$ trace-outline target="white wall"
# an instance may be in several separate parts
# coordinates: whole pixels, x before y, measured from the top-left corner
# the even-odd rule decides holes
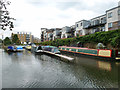
[[[117,22],[118,20],[118,8],[114,8],[116,9],[113,9],[109,11],[106,12],[107,20],[106,27],[106,31],[108,31],[108,23]],[[112,11],[112,17],[110,18],[108,18],[108,13],[111,13]]]

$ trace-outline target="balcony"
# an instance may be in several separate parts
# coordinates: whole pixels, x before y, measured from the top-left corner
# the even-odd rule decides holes
[[[56,36],[60,36],[61,34],[61,32],[60,31],[56,31],[55,34]]]
[[[71,33],[71,29],[66,29],[65,33],[66,32],[67,33]]]
[[[99,23],[102,24],[106,24],[106,20],[103,20]]]

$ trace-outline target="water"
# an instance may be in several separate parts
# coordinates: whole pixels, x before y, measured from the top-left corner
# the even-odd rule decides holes
[[[0,55],[2,58],[0,61],[2,61],[2,87],[5,88],[118,88],[118,68],[120,65],[120,63],[118,62],[107,62],[93,59],[89,58],[78,57],[72,56],[70,54],[70,56],[75,58],[75,61],[73,62],[65,62],[58,58],[57,57],[44,54],[37,55],[33,54],[29,51],[20,52],[16,53],[8,53],[1,50],[0,51]]]

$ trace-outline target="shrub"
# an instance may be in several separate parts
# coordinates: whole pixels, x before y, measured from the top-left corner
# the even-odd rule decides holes
[[[93,34],[83,36],[71,38],[61,39],[57,39],[53,41],[48,41],[39,43],[42,45],[46,45],[59,46],[66,46],[64,45],[69,46],[73,44],[77,44],[77,42],[81,42],[85,44],[86,43],[104,43],[102,44],[106,45],[110,43],[113,47],[120,47],[120,29],[116,30],[114,30],[103,32],[97,32]]]

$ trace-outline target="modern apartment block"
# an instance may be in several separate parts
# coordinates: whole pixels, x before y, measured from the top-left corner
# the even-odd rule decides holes
[[[88,21],[86,25],[83,27],[85,31],[83,32],[86,32],[82,35],[92,34],[96,32],[98,32],[105,31],[106,23],[106,14],[104,15],[102,15],[94,18]]]
[[[71,27],[71,36],[74,37],[75,35],[76,27],[77,26],[73,25]]]
[[[33,42],[33,37],[31,36],[34,36],[30,34],[32,33],[24,32],[19,32],[12,34],[14,33],[12,33],[11,37],[12,35],[17,34],[19,39],[22,45],[23,44],[28,44]]]
[[[86,35],[88,32],[85,28],[86,26],[90,25],[90,21],[86,20],[82,20],[75,23],[76,28],[75,35],[76,37],[77,35],[80,36]]]
[[[66,26],[62,28],[61,38],[63,39],[64,38],[68,38],[72,37],[71,27]]]
[[[82,20],[75,23],[75,25],[73,25],[70,27],[66,26],[64,27],[60,30],[54,29],[53,32],[51,32],[48,36],[48,38],[47,35],[47,29],[40,29],[42,30],[40,31],[45,33],[41,33],[41,41],[45,41],[49,39],[46,39],[49,38],[50,40],[54,40],[59,37],[60,38],[67,38],[86,35],[92,34],[96,32],[106,31],[120,29],[120,0],[118,3],[118,6],[108,10],[106,10],[106,13],[100,16],[93,18],[89,20]],[[53,39],[52,39],[49,37],[53,37]],[[45,37],[42,37],[43,36]]]
[[[46,39],[44,40],[48,41],[51,41],[53,38],[53,33],[55,29],[47,29],[46,32]]]
[[[44,38],[46,38],[46,34],[47,28],[41,28],[40,38],[41,42],[43,42],[47,39]]]
[[[119,2],[117,7],[115,7],[106,11],[107,24],[106,25],[106,31],[118,29],[120,28],[120,2]]]
[[[119,2],[117,7],[115,7],[106,11],[106,14],[99,16],[89,20],[82,20],[78,22],[75,23],[76,27],[75,36],[77,35],[82,36],[83,35],[92,34],[96,32],[106,31],[120,29],[120,2]]]
[[[49,29],[45,28],[41,28],[40,38],[41,42],[45,41],[49,41],[61,38],[61,28],[53,28]]]
[[[61,34],[62,30],[61,28],[55,28],[53,32],[53,39],[51,40],[60,39],[61,38]]]

